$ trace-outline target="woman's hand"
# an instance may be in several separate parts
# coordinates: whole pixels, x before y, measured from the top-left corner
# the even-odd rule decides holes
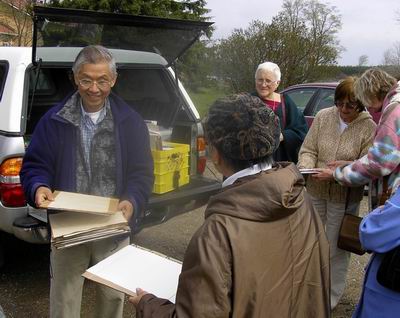
[[[348,165],[352,163],[353,161],[338,160],[336,161],[332,161],[327,163],[328,168],[332,170],[334,170],[338,167]]]
[[[324,168],[318,168],[314,170],[318,170],[318,173],[310,175],[313,176],[311,177],[319,181],[327,181],[334,180],[333,175],[333,170]]]
[[[129,297],[129,302],[131,302],[135,307],[135,309],[138,305],[141,299],[144,295],[148,294],[149,293],[145,291],[140,288],[136,288],[136,296],[133,296]]]

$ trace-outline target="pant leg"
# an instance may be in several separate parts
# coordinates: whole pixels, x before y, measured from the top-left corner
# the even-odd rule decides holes
[[[124,301],[125,297],[124,293],[119,292],[113,289],[100,284],[96,284],[96,300],[95,317],[100,318],[122,318]],[[94,265],[105,258],[111,255],[120,249],[126,246],[130,243],[130,237],[124,238],[110,238],[97,241],[93,243],[91,266]]]
[[[327,200],[317,198],[310,195],[313,205],[320,217],[325,229],[325,227],[327,220]]]
[[[84,279],[81,275],[85,272],[89,264],[90,258],[90,244],[84,244],[59,250],[52,247],[50,259],[51,273],[50,296],[50,318],[79,318],[81,309],[82,291]]]
[[[337,244],[341,222],[345,211],[345,203],[336,203],[328,202],[327,209],[327,215],[326,232],[330,246],[331,283],[331,309],[335,308],[342,296],[345,288],[346,279],[351,253],[343,250],[337,247]],[[360,203],[352,203],[347,207],[347,212],[353,214],[357,215]]]

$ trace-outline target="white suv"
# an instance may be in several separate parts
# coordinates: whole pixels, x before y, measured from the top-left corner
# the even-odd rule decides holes
[[[48,243],[46,217],[37,210],[27,205],[19,179],[19,172],[23,155],[35,126],[43,114],[75,90],[71,75],[71,66],[77,54],[83,46],[90,44],[101,44],[111,49],[118,65],[118,79],[113,91],[128,102],[146,120],[156,121],[161,128],[163,139],[173,142],[190,144],[189,172],[191,180],[188,184],[168,193],[152,195],[145,215],[136,219],[136,231],[145,225],[163,221],[179,213],[184,212],[186,207],[204,203],[211,194],[219,190],[220,182],[203,177],[206,162],[204,137],[199,115],[188,95],[171,68],[176,60],[201,34],[210,23],[191,21],[185,21],[94,12],[79,10],[34,7],[34,30],[33,47],[0,47],[0,231],[8,232],[23,240],[34,243]]]

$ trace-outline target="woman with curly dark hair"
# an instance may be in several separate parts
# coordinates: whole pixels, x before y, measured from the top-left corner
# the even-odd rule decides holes
[[[129,299],[137,308],[137,317],[296,317],[329,317],[329,248],[321,222],[313,208],[304,186],[304,180],[293,163],[274,163],[272,156],[279,144],[280,129],[278,117],[258,97],[242,94],[218,100],[211,107],[204,123],[210,157],[217,170],[226,177],[221,192],[211,197],[206,210],[204,223],[191,239],[184,258],[175,304],[138,289],[138,295]]]

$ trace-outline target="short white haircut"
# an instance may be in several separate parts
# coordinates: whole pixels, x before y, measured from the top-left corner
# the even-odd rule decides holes
[[[257,73],[261,70],[263,70],[271,72],[275,75],[277,81],[280,81],[281,79],[281,73],[280,69],[278,65],[272,62],[265,62],[260,64],[259,64],[255,73],[255,79],[257,75]]]

